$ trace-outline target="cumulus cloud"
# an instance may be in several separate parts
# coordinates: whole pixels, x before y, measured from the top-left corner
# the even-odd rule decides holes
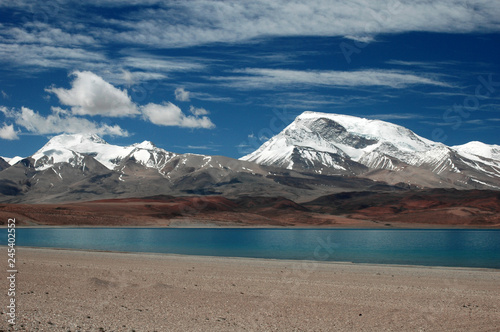
[[[144,106],[140,106],[132,102],[126,90],[120,90],[109,83],[99,76],[91,72],[82,72],[78,71],[73,73],[74,77],[71,89],[55,88],[50,88],[46,90],[55,94],[59,99],[61,104],[72,107],[68,109],[52,106],[50,114],[44,115],[26,107],[16,109],[0,106],[0,110],[7,119],[12,119],[16,125],[32,133],[42,135],[64,133],[95,133],[100,135],[121,136],[128,136],[129,132],[118,125],[109,125],[105,123],[99,123],[88,120],[85,116],[99,115],[105,117],[132,117],[141,114],[143,119],[157,125],[166,126],[176,126],[188,128],[214,128],[215,126],[207,116],[209,112],[205,109],[191,106],[190,111],[192,115],[187,115],[177,106],[169,102],[158,104],[151,103]],[[0,130],[0,138],[7,139],[18,139],[17,134],[14,130],[14,126],[5,124]]]
[[[197,108],[193,106],[190,106],[190,113],[191,113],[196,116],[204,115],[208,115],[209,113],[210,112],[203,108]]]
[[[201,117],[195,116],[186,116],[179,107],[169,102],[162,104],[157,104],[151,103],[141,107],[144,119],[153,123],[153,124],[165,126],[175,126],[191,128],[206,128],[208,129],[216,127],[209,118],[205,116]]]
[[[117,125],[111,125],[93,122],[83,118],[70,115],[60,108],[54,108],[52,113],[47,116],[44,116],[24,106],[19,110],[3,108],[1,110],[7,117],[12,118],[17,125],[24,128],[28,131],[34,134],[40,134],[79,133],[93,133],[104,136],[106,135],[115,136],[129,136],[128,132]]]
[[[126,90],[121,90],[115,87],[94,73],[87,71],[76,71],[71,74],[76,78],[71,82],[72,89],[57,88],[53,87],[45,90],[48,92],[53,93],[58,97],[61,104],[71,107],[73,115],[99,115],[113,117],[122,117],[133,116],[139,113],[137,107],[132,101]]]
[[[270,89],[293,85],[325,86],[344,87],[367,86],[381,86],[395,88],[404,88],[410,85],[432,85],[436,86],[449,87],[447,83],[436,79],[417,75],[411,72],[386,70],[333,71],[310,71],[294,70],[272,69],[248,68],[247,69],[235,71],[235,73],[243,75],[233,76],[228,76],[212,77],[212,80],[217,80],[228,86],[243,89]]]
[[[182,88],[177,88],[175,91],[175,96],[176,100],[186,102],[186,101],[190,101],[190,92],[181,87]]]
[[[4,123],[3,127],[0,128],[0,137],[1,139],[10,140],[15,140],[19,139],[19,138],[12,124],[10,125],[6,125],[8,124]]]

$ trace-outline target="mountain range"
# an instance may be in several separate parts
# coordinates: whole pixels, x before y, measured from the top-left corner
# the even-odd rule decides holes
[[[237,160],[228,157],[191,154],[176,154],[157,147],[152,142],[146,141],[128,146],[111,145],[95,134],[66,134],[55,136],[31,156],[24,158],[0,158],[0,202],[23,203],[45,203],[162,195],[221,195],[225,197],[240,197],[245,195],[276,196],[302,201],[340,192],[371,190],[387,191],[429,188],[481,189],[500,190],[500,146],[474,142],[452,147],[420,137],[409,129],[387,122],[337,114],[306,112],[296,118],[291,124],[252,153]]]
[[[291,124],[252,153],[239,159],[217,156],[171,153],[147,141],[127,146],[112,145],[93,134],[65,134],[53,137],[30,157],[0,158],[0,225],[8,218],[16,218],[20,225],[107,225],[170,226],[215,225],[248,226],[383,227],[455,227],[500,227],[500,146],[474,142],[458,146],[449,146],[423,138],[406,128],[383,121],[364,119],[345,115],[305,112],[296,118]]]

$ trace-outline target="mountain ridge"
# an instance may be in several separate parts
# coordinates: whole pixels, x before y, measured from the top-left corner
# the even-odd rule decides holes
[[[231,197],[246,195],[280,196],[300,201],[305,201],[324,195],[347,191],[378,190],[396,191],[423,188],[486,189],[500,190],[500,150],[498,146],[475,142],[452,147],[420,137],[408,129],[388,122],[327,113],[305,112],[296,118],[292,123],[250,155],[237,159],[227,157],[192,154],[178,154],[159,148],[149,141],[123,146],[113,145],[94,134],[64,134],[53,137],[31,156],[12,163],[0,159],[0,202],[48,202],[105,199],[158,195],[221,195]]]
[[[437,183],[452,180],[453,185],[466,189],[478,188],[476,184],[495,189],[500,189],[500,147],[478,142],[473,142],[453,147],[421,137],[405,127],[382,121],[328,113],[305,112],[300,115],[288,126],[253,152],[239,159],[266,165],[283,167],[290,169],[332,174],[346,174],[360,176],[372,170],[385,170],[402,172],[409,167],[416,167],[427,173],[429,178],[436,177]]]

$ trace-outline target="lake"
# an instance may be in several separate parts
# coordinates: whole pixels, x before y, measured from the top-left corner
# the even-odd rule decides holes
[[[130,252],[144,252],[199,255],[302,260],[336,261],[362,263],[436,266],[500,268],[500,230],[386,230],[364,229],[293,229],[191,228],[16,228],[16,246],[43,247]],[[7,245],[7,229],[0,229],[0,245]]]

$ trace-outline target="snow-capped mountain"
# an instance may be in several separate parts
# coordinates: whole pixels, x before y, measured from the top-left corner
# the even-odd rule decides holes
[[[478,157],[482,160],[489,160],[500,161],[500,145],[491,145],[476,141],[473,141],[462,145],[453,146],[452,148],[456,151],[462,155],[466,156],[471,159],[475,158],[472,156]]]
[[[355,162],[370,168],[396,169],[398,161],[403,161],[409,164],[419,163],[415,158],[415,153],[424,153],[435,148],[442,148],[442,144],[433,142],[417,135],[406,128],[382,121],[359,118],[353,116],[310,112],[304,112],[280,133],[264,144],[256,151],[240,159],[268,165],[274,164],[290,169],[297,168],[296,163],[300,161],[299,167],[321,164],[325,167],[341,170],[348,170],[343,164],[347,161]]]
[[[461,146],[452,148],[440,143],[426,139],[403,127],[384,121],[367,119],[345,115],[311,112],[303,112],[288,127],[265,143],[254,152],[240,159],[266,165],[273,165],[295,170],[314,172],[324,174],[372,175],[372,170],[384,170],[401,173],[397,180],[402,181],[410,169],[414,173],[416,168],[425,173],[422,177],[432,178],[436,185],[441,184],[462,187],[489,187],[500,189],[500,155],[498,147],[474,142]]]
[[[163,150],[148,141],[127,146],[120,146],[109,144],[96,135],[82,134],[62,134],[53,138],[32,156],[23,159],[11,166],[0,158],[0,201],[19,202],[46,202],[69,201],[122,197],[140,197],[154,195],[217,194],[226,193],[230,195],[237,193],[252,194],[266,192],[280,196],[287,193],[286,187],[275,180],[280,174],[279,170],[271,173],[275,169],[252,163],[221,156],[211,156],[192,154],[177,154]],[[297,190],[291,189],[290,194]]]
[[[266,196],[282,196],[291,199],[304,199],[338,192],[404,190],[423,188],[500,189],[500,168],[499,147],[476,142],[452,147],[423,138],[406,128],[382,121],[365,119],[344,115],[307,112],[299,116],[287,128],[264,144],[255,152],[238,160],[226,157],[191,154],[176,154],[157,147],[148,141],[127,146],[112,145],[95,135],[84,134],[62,135],[54,137],[33,155],[26,158],[0,159],[0,202],[60,202],[122,197],[142,197],[158,195],[214,194],[235,197],[243,195]]]
[[[90,156],[94,158],[103,165],[110,170],[117,170],[122,164],[128,160],[132,160],[137,163],[149,168],[162,169],[165,165],[175,154],[154,146],[154,144],[148,141],[123,147],[109,144],[98,136],[94,134],[63,134],[53,138],[32,156],[34,160],[34,165],[37,170],[42,170],[47,169],[58,163],[67,163],[75,167],[85,167],[84,156]]]

